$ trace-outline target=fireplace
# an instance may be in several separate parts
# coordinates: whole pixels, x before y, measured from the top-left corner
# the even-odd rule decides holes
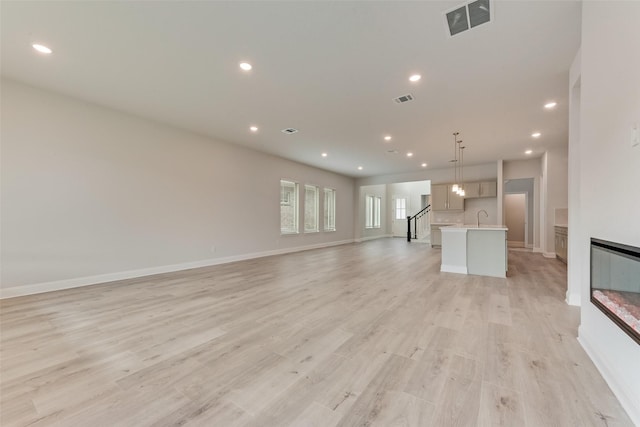
[[[591,302],[598,308],[640,345],[640,248],[592,238],[591,243],[591,262],[590,295]]]

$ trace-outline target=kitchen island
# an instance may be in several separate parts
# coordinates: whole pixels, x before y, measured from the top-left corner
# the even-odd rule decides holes
[[[506,233],[508,229],[500,225],[454,225],[446,227],[441,227],[442,241],[442,254],[441,271],[457,273],[497,277],[506,277],[508,259]]]

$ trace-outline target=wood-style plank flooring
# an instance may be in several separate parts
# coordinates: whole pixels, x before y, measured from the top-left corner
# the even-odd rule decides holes
[[[561,262],[528,252],[510,251],[510,278],[500,279],[439,273],[440,251],[423,244],[409,244],[402,239],[386,239],[360,243],[1,301],[1,426],[324,426],[632,426],[631,422],[576,339],[580,311],[565,304],[566,268]]]

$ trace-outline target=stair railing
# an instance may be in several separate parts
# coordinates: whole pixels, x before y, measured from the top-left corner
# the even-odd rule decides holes
[[[411,243],[412,237],[411,222],[414,221],[413,239],[418,239],[417,226],[418,220],[428,213],[431,209],[431,205],[429,204],[413,216],[407,216],[407,241]]]

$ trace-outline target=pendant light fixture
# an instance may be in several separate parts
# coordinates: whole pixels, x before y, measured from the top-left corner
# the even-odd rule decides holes
[[[461,145],[463,141],[458,139],[459,132],[453,132],[454,140],[454,159],[449,162],[454,163],[454,181],[451,189],[455,193],[464,198],[466,193],[464,189],[464,179],[463,168],[464,166],[463,155],[465,147]]]
[[[460,146],[460,181],[458,195],[462,197],[465,197],[466,193],[464,187],[464,177],[463,173],[464,161],[464,151],[465,147],[464,146]],[[463,141],[459,141],[460,144]]]
[[[450,161],[454,164],[454,178],[452,188],[452,192],[458,193],[457,192],[459,191],[459,187],[457,183],[457,170],[458,156],[457,137],[459,134],[459,132],[455,132],[453,133],[454,139],[454,157],[455,158]]]

